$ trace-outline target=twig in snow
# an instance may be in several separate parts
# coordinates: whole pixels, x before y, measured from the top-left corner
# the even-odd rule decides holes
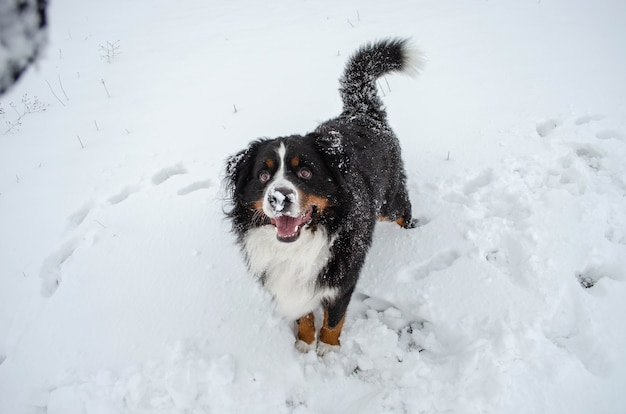
[[[65,106],[64,102],[57,96],[49,82],[46,79],[46,82],[50,90],[54,96],[62,105],[63,106]]]
[[[20,114],[20,113],[17,109],[15,104],[12,102],[9,104],[16,113],[18,116],[18,121],[26,114]]]
[[[60,87],[67,101],[69,101],[69,99],[63,87],[61,80],[60,74],[58,74],[58,79]]]
[[[108,97],[109,99],[111,96],[105,83],[104,79],[102,79],[101,82],[103,85],[105,90]]]
[[[106,226],[99,221],[94,219],[93,221],[100,225],[101,226],[105,229],[107,229],[107,226]]]
[[[77,135],[77,138],[81,146],[81,149],[84,149],[85,148],[81,139],[80,136]]]
[[[17,117],[14,121],[5,121],[9,127],[4,133],[4,135],[17,131],[22,124],[22,119],[29,114],[39,112],[45,111],[48,105],[41,102],[39,100],[36,96],[31,99],[27,94],[24,94],[21,99],[22,105],[22,112],[19,111],[16,104],[12,102],[9,105],[13,110],[16,113]],[[0,114],[4,114],[4,110],[0,109]]]
[[[105,45],[100,45],[100,50],[102,51],[101,58],[106,59],[109,64],[120,54],[119,49],[120,48],[119,44],[119,40],[112,42],[107,41]]]

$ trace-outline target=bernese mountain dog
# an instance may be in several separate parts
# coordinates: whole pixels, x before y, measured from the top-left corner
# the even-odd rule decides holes
[[[391,72],[416,73],[421,64],[420,55],[410,47],[407,39],[387,39],[362,46],[348,61],[339,85],[344,111],[337,117],[325,122],[308,134],[258,139],[227,161],[225,184],[229,195],[230,207],[226,213],[232,221],[233,230],[244,253],[250,273],[273,295],[279,313],[297,322],[296,348],[304,352],[315,349],[320,355],[339,348],[339,339],[347,308],[371,243],[375,225],[378,220],[394,221],[403,228],[414,227],[399,142],[387,122],[386,113],[377,91],[377,78]],[[325,311],[317,342],[314,312],[321,305]]]

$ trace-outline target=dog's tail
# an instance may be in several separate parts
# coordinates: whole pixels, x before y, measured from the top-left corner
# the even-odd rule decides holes
[[[409,45],[409,39],[386,39],[373,43],[369,43],[363,46],[348,60],[344,74],[340,81],[340,91],[343,102],[343,114],[348,115],[366,114],[384,119],[385,115],[383,104],[378,95],[376,82],[378,78],[389,72],[402,72],[412,75],[418,74],[424,61],[420,52]]]

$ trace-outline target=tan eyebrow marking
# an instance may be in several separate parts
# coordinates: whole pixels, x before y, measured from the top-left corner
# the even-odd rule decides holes
[[[297,167],[299,165],[300,161],[300,160],[299,156],[296,156],[291,159],[290,163],[292,167]]]

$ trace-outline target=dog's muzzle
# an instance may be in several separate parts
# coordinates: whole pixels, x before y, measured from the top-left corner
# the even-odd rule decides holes
[[[273,187],[268,190],[265,199],[264,208],[265,212],[270,219],[277,232],[277,239],[282,242],[293,242],[297,240],[303,227],[311,221],[312,213],[312,208],[302,212],[299,205],[298,198],[295,190],[290,188],[289,187]]]

